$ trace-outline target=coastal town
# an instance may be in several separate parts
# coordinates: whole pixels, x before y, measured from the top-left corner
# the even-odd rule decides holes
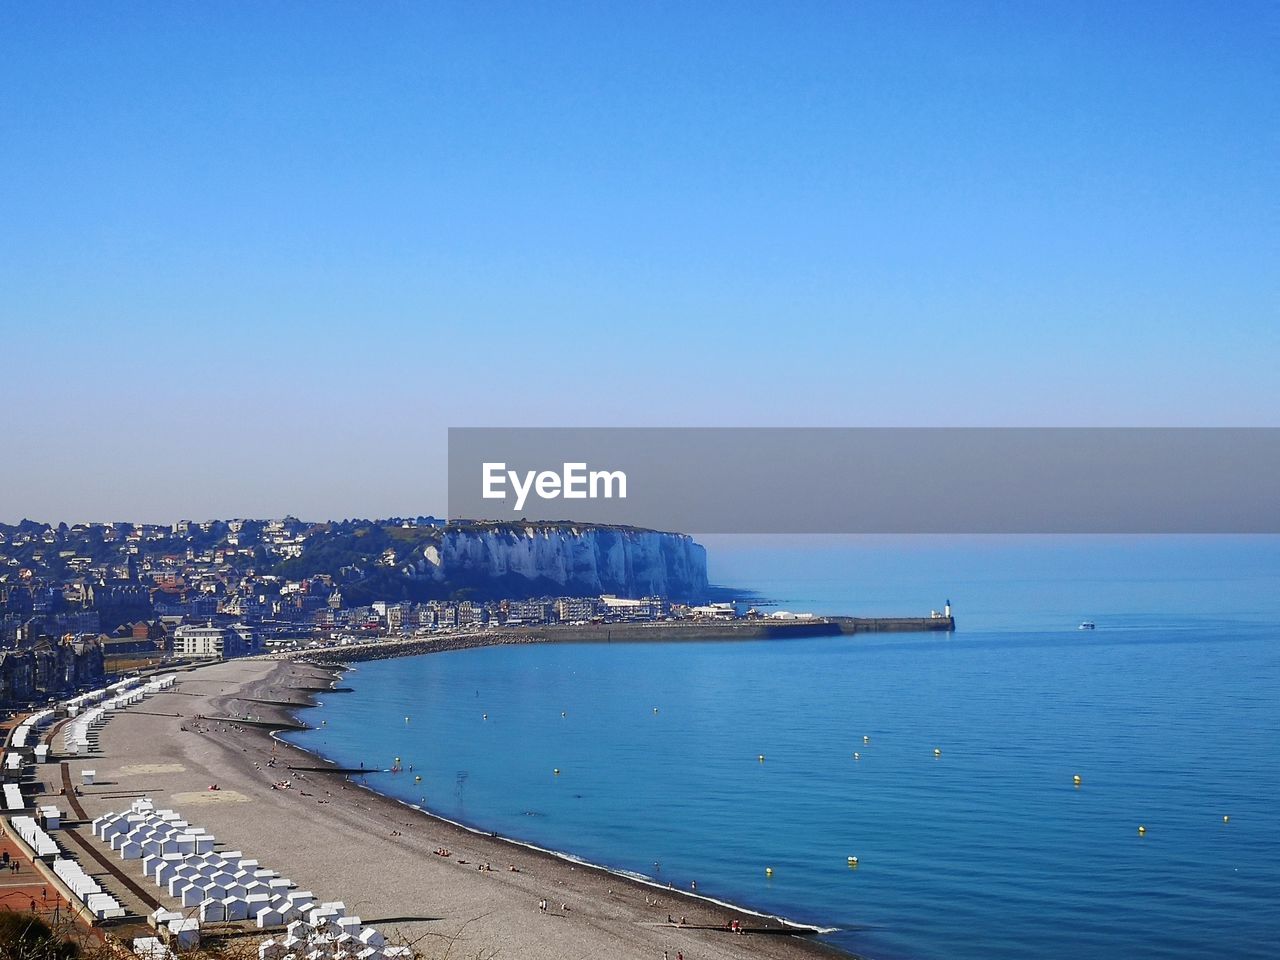
[[[655,3],[7,0],[0,9],[3,462],[0,471],[0,960],[1279,960],[1280,739],[1280,352],[1275,255],[1280,243],[1280,1]]]
[[[431,550],[443,525],[426,520],[307,526],[293,520],[172,525],[97,524],[0,526],[0,690],[4,824],[0,853],[9,872],[0,893],[66,941],[121,955],[167,960],[201,949],[242,951],[245,957],[383,960],[446,957],[465,942],[470,956],[552,957],[585,942],[596,956],[643,957],[670,948],[725,960],[826,955],[810,942],[818,928],[732,907],[667,885],[639,880],[408,810],[364,781],[376,769],[330,767],[275,734],[300,728],[301,712],[339,685],[348,662],[489,644],[591,639],[769,635],[775,630],[843,632],[834,619],[653,595],[486,596],[480,581],[463,588],[409,575],[408,555]],[[665,535],[579,530],[565,536],[578,545],[598,536],[630,543]],[[527,925],[527,903],[562,921],[555,929]],[[378,588],[399,594],[394,600],[367,598]]]
[[[685,535],[603,525],[449,523],[423,518],[306,524],[293,518],[147,524],[0,524],[0,794],[6,831],[0,846],[12,879],[0,891],[69,942],[100,943],[107,954],[170,960],[199,949],[242,949],[259,960],[413,960],[448,956],[461,937],[488,958],[509,947],[530,958],[561,956],[570,945],[589,943],[594,955],[642,958],[674,945],[722,960],[824,956],[811,940],[820,928],[730,906],[656,881],[628,877],[406,809],[366,778],[404,769],[331,765],[277,735],[308,729],[304,713],[328,692],[350,692],[341,679],[355,663],[503,644],[801,638],[874,631],[953,630],[950,602],[927,618],[825,617],[742,605],[707,587],[704,550]],[[537,901],[540,917],[551,911],[549,892],[560,905],[554,916],[587,922],[548,930],[527,928],[520,904]],[[363,902],[391,920],[368,921],[355,908]],[[303,843],[281,824],[296,824],[310,840]],[[256,803],[251,819],[236,809]]]
[[[416,651],[532,639],[593,640],[670,638],[795,636],[913,630],[954,630],[950,601],[926,617],[825,617],[750,604],[707,585],[704,550],[685,535],[625,528],[551,525],[458,524],[427,517],[306,523],[297,519],[182,521],[169,525],[128,523],[0,524],[0,709],[35,706],[109,678],[146,669],[267,654],[294,655],[330,650],[334,659],[356,660]]]
[[[452,590],[453,596],[428,599],[374,598],[378,588],[405,594],[421,582],[397,575],[410,555],[446,525],[432,516],[348,524],[308,524],[291,517],[277,520],[182,521],[172,525],[107,523],[0,525],[0,707],[28,704],[86,686],[114,673],[176,660],[226,659],[249,655],[494,630],[518,630],[556,625],[623,624],[673,621],[720,622],[763,615],[729,601],[706,603],[676,602],[665,596],[585,595],[484,597],[475,587]],[[346,548],[344,539],[365,542],[358,549]],[[804,616],[773,612],[773,619]]]

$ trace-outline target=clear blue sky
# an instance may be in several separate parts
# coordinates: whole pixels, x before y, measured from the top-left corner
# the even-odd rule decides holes
[[[0,392],[5,414],[0,519],[149,519],[241,515],[365,516],[443,511],[444,430],[451,425],[1280,424],[1279,7],[1276,3],[417,3],[28,4],[0,7]]]

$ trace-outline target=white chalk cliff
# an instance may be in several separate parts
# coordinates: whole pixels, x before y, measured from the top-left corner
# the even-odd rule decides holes
[[[658,595],[682,599],[700,599],[707,591],[706,550],[687,535],[618,527],[545,524],[484,524],[444,528],[438,543],[427,544],[402,571],[407,576],[454,584],[525,580],[530,585],[580,595],[614,594],[633,597]]]

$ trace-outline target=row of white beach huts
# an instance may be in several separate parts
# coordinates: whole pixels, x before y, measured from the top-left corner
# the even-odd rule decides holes
[[[57,830],[60,820],[50,819],[47,812],[52,809],[56,814],[56,808],[41,808],[46,812],[44,825],[29,816],[13,816],[10,821],[13,829],[34,852],[39,859],[51,861],[53,870],[66,886],[85,906],[96,919],[104,920],[124,917],[126,912],[119,902],[94,879],[83,871],[78,862],[62,856],[60,850],[50,831]]]
[[[64,750],[67,754],[75,756],[96,747],[97,730],[108,721],[112,712],[126,709],[155,694],[171,688],[177,680],[174,674],[166,674],[144,681],[124,681],[106,689],[107,696],[99,702],[84,701],[93,694],[84,694],[65,705],[74,719],[63,728]]]
[[[0,795],[14,833],[24,841],[38,859],[50,862],[53,872],[98,921],[122,917],[126,914],[121,904],[71,858],[64,857],[55,837],[61,826],[62,814],[56,805],[39,806],[30,816],[28,802],[21,789],[29,764],[49,762],[49,745],[39,742],[42,730],[62,717],[72,720],[66,725],[65,742],[68,752],[78,754],[95,745],[97,729],[117,710],[125,709],[154,694],[173,687],[176,677],[170,674],[148,679],[131,678],[82,694],[26,718],[11,732],[0,768],[4,779]],[[83,771],[86,782],[93,782],[93,771]]]
[[[151,799],[139,798],[125,811],[101,816],[92,822],[93,835],[116,851],[123,860],[140,860],[144,874],[180,904],[181,910],[155,910],[148,919],[159,935],[134,940],[134,953],[150,960],[167,960],[177,951],[200,944],[202,927],[211,923],[248,922],[265,931],[284,928],[259,944],[259,960],[411,960],[414,951],[408,947],[388,944],[380,932],[347,913],[343,902],[325,902],[237,851],[217,852],[214,836],[182,819],[174,810],[156,809]],[[63,726],[63,753],[81,757],[97,748],[97,733],[115,711],[126,709],[173,686],[177,676],[169,674],[147,679],[129,679],[78,696],[26,718],[12,733],[1,767],[4,806],[16,832],[99,921],[125,916],[124,907],[74,860],[64,856],[55,838],[63,817],[56,806],[42,806],[31,816],[20,786],[28,764],[51,761],[48,745],[39,742],[42,729],[64,717],[71,720]],[[82,770],[83,783],[92,785],[96,772]]]
[[[94,819],[92,833],[125,860],[140,860],[143,875],[176,900],[183,910],[155,910],[149,921],[178,949],[198,945],[203,924],[248,921],[261,929],[285,926],[288,933],[260,944],[261,960],[398,960],[413,957],[410,948],[388,945],[379,931],[364,925],[359,917],[348,916],[343,902],[325,902],[239,851],[216,851],[214,836],[182,819],[176,811],[156,808],[150,799],[140,797],[127,810]],[[154,958],[165,940],[139,937],[134,952]]]

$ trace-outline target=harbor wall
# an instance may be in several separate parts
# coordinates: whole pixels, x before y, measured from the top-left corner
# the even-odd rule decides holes
[[[835,636],[863,633],[950,632],[954,630],[954,618],[868,618],[834,617],[797,620],[674,621],[590,624],[559,624],[525,628],[519,631],[499,630],[462,634],[441,634],[428,637],[376,641],[348,646],[294,651],[270,656],[310,659],[328,662],[353,662],[497,645],[560,642],[588,642],[592,643],[637,642],[728,641],[755,639],[778,639]]]
[[[944,617],[908,618],[874,618],[836,617],[830,618],[841,634],[848,634],[878,632],[955,632],[954,617]]]

